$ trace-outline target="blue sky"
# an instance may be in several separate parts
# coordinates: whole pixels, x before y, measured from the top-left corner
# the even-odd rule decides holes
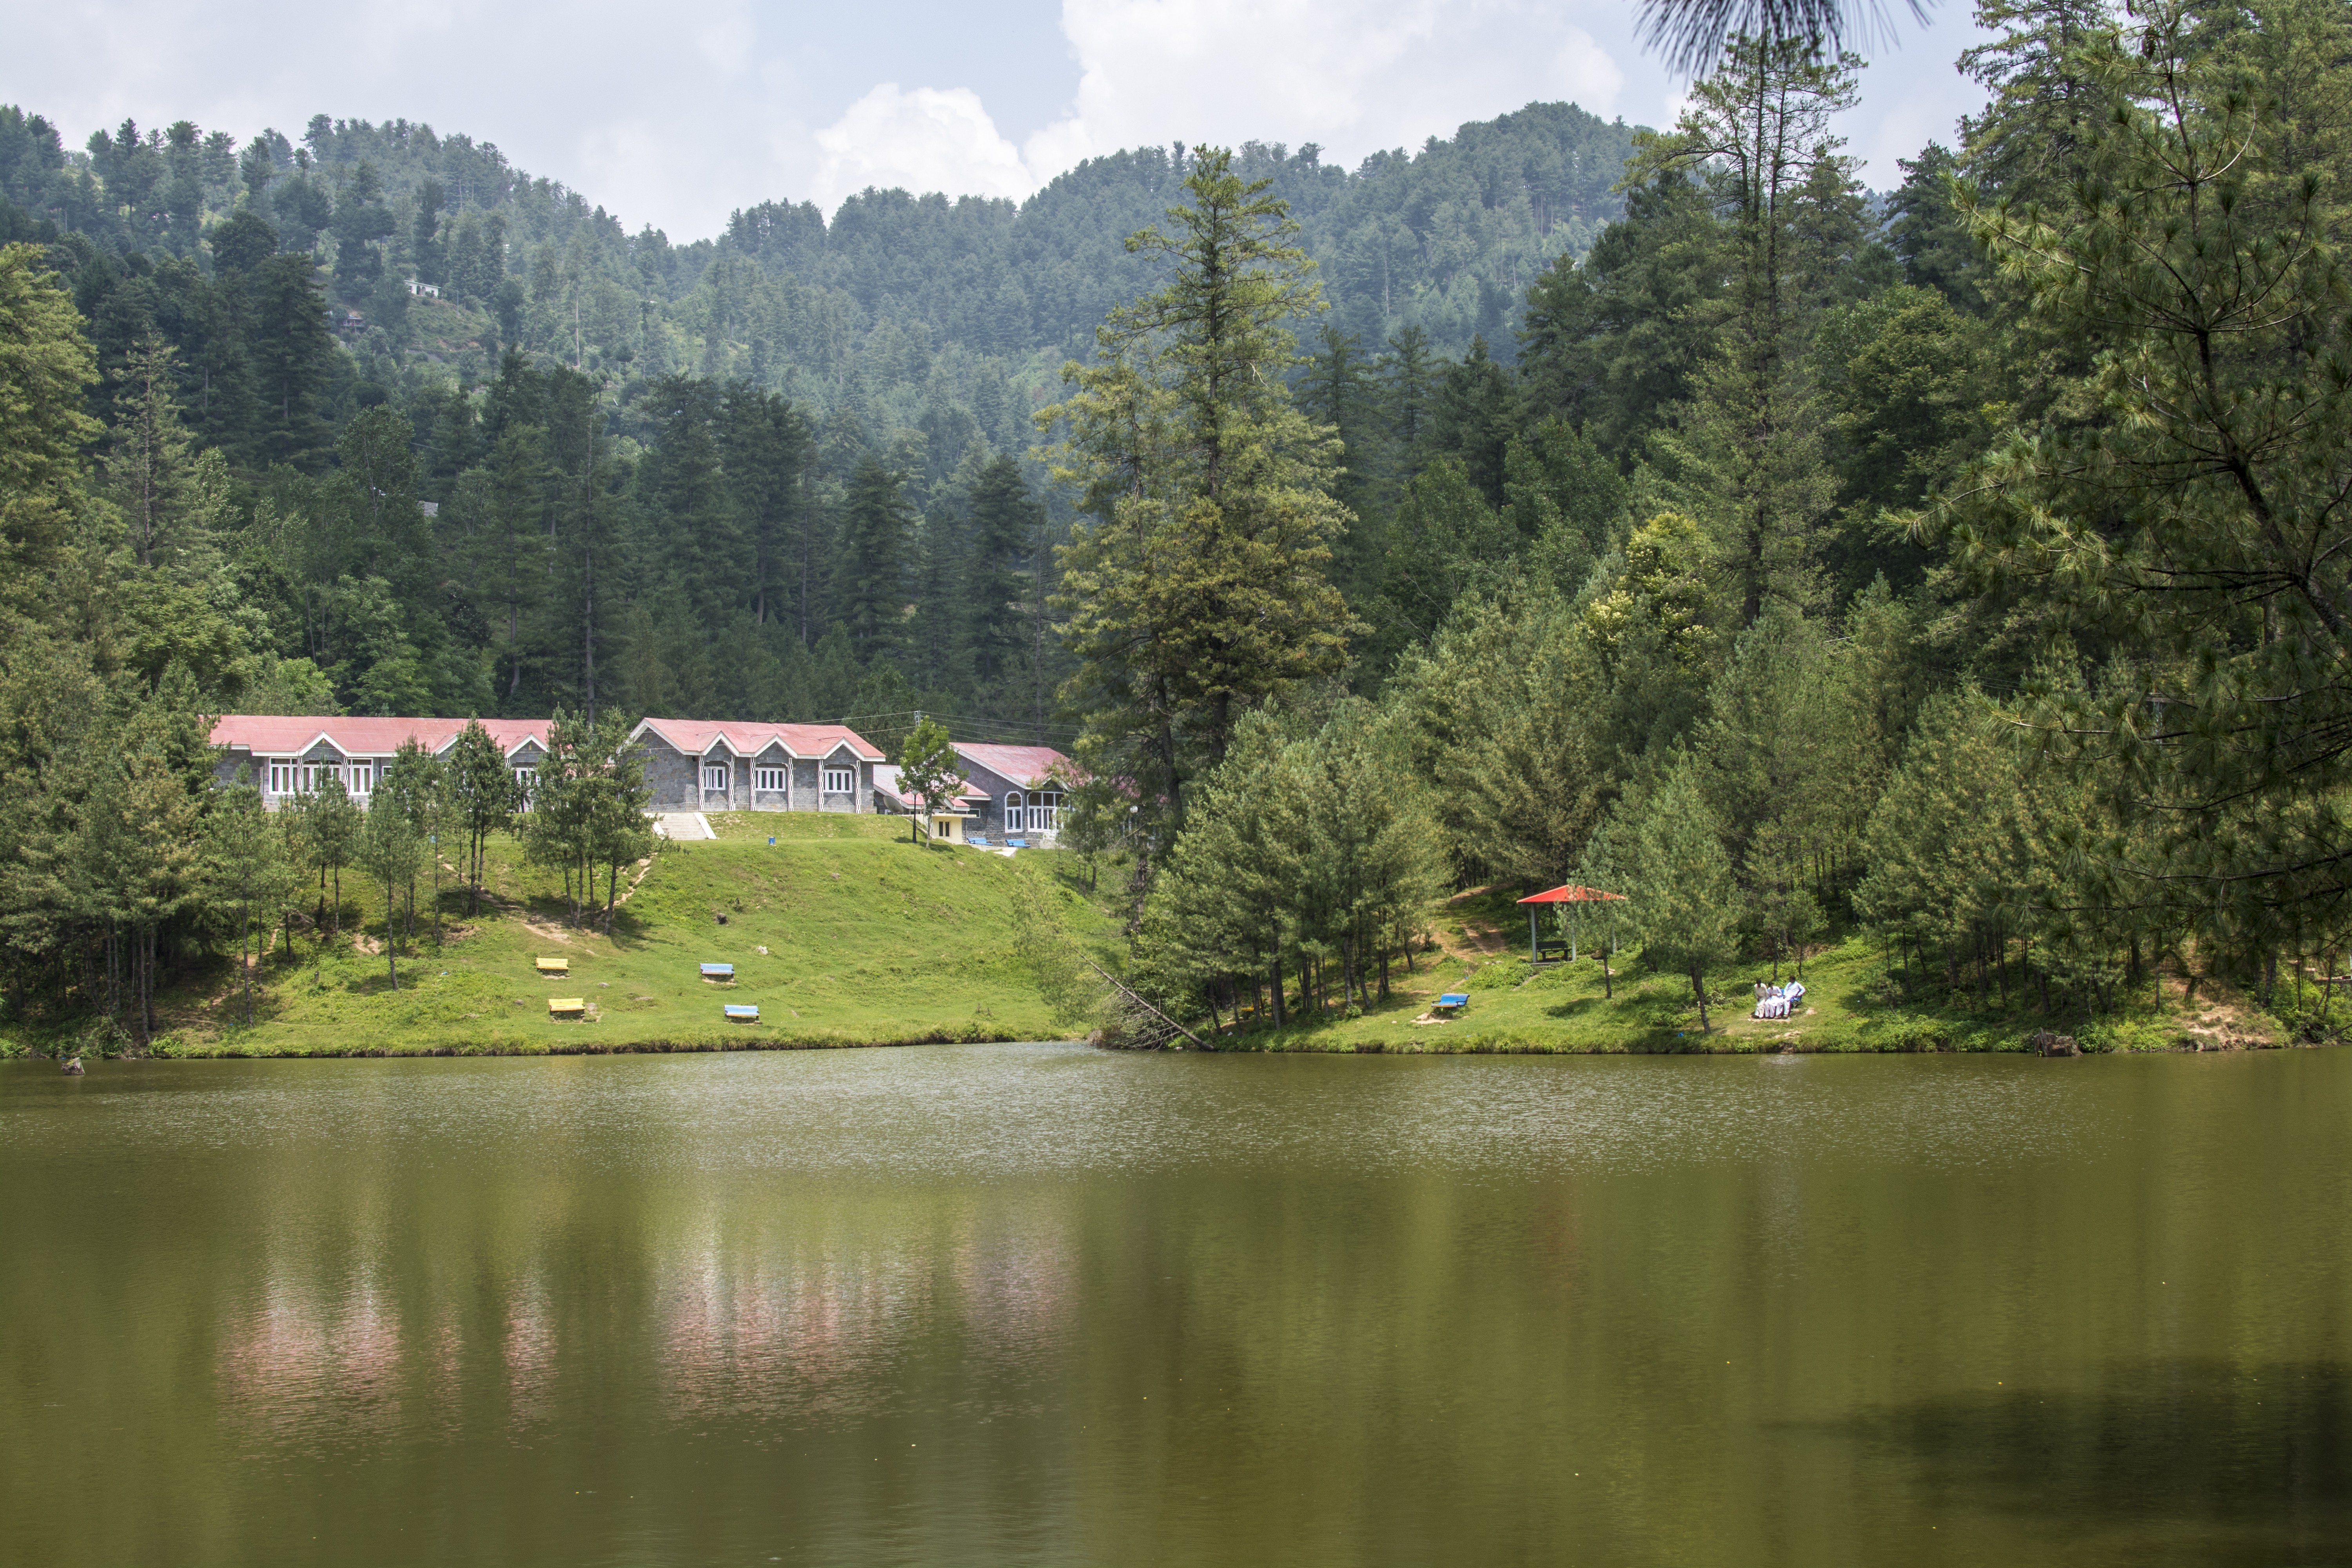
[[[707,0],[681,8],[630,0],[408,0],[340,12],[283,0],[247,0],[232,16],[173,0],[0,0],[0,99],[51,116],[75,142],[131,114],[146,125],[185,117],[244,138],[268,125],[296,135],[311,114],[420,120],[495,142],[525,169],[572,184],[635,226],[649,221],[681,240],[716,232],[730,210],[763,199],[814,199],[828,208],[866,184],[1019,197],[1083,157],[1150,142],[1314,141],[1346,163],[1540,100],[1567,100],[1639,124],[1667,122],[1684,85],[1636,45],[1630,5],[1496,0],[1065,0],[850,6]],[[1843,131],[1873,185],[1893,184],[1895,163],[1980,100],[1951,63],[1975,35],[1964,5],[1946,0],[1925,29],[1906,20],[1898,47],[1879,47]]]

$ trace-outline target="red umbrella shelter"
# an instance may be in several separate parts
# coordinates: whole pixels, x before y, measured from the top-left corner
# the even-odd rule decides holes
[[[1539,957],[1539,939],[1538,933],[1538,910],[1532,906],[1625,900],[1624,895],[1578,885],[1565,885],[1517,900],[1523,905],[1529,906],[1531,959]],[[1575,959],[1575,942],[1572,926],[1570,941],[1570,962]]]

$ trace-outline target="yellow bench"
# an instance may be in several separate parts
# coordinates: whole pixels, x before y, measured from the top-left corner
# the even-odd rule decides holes
[[[548,1007],[551,1016],[576,1016],[584,1014],[585,1001],[582,998],[549,998]]]
[[[568,974],[568,959],[562,957],[541,957],[534,960],[536,971],[542,973],[560,975]]]

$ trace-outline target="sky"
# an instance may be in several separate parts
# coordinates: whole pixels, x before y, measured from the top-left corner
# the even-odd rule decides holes
[[[570,184],[635,228],[648,222],[679,242],[718,233],[732,210],[765,200],[815,200],[826,212],[866,185],[1023,198],[1082,159],[1129,146],[1176,142],[1316,143],[1345,165],[1539,100],[1565,100],[1641,125],[1670,122],[1686,84],[1638,46],[1632,5],[1594,0],[1013,0],[851,5],[700,0],[687,9],[613,0],[403,0],[346,10],[275,0],[210,8],[175,0],[0,0],[0,100],[50,117],[74,146],[130,115],[144,128],[184,118],[244,140],[267,126],[297,137],[311,115],[419,121],[495,143],[521,169]],[[1943,0],[1925,27],[1905,17],[1897,40],[1871,49],[1860,102],[1840,127],[1874,187],[1891,188],[1906,158],[1981,100],[1952,62],[1976,36],[1961,0]]]

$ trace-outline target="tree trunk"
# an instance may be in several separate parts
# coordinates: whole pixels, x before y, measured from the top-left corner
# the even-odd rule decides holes
[[[1698,967],[1694,963],[1690,975],[1701,1018],[1702,1033],[1708,1032],[1711,1026],[1709,1023],[1703,975]]]

